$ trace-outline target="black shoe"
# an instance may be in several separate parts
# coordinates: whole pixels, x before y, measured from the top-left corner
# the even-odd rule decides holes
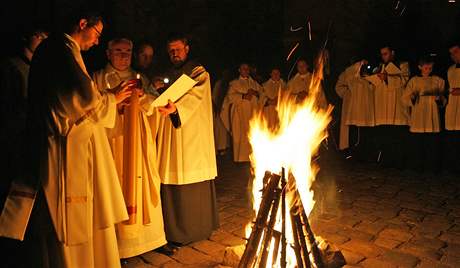
[[[169,246],[178,250],[179,249],[184,246],[185,246],[184,244],[176,242],[173,242],[169,241],[168,244]]]
[[[177,247],[173,246],[169,243],[159,248],[155,249],[155,251],[161,254],[168,256],[172,256],[178,249]]]

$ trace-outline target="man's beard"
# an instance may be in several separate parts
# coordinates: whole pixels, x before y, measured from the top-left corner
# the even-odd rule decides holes
[[[185,63],[186,59],[182,60],[180,59],[176,59],[174,58],[171,60],[173,65],[176,67],[183,65]]]

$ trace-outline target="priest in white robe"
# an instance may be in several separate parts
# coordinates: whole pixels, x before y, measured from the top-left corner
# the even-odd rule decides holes
[[[126,197],[128,191],[133,191],[135,202],[130,205],[126,199],[128,213],[131,221],[124,222],[116,226],[119,253],[121,258],[133,257],[160,247],[166,244],[160,196],[160,180],[157,168],[156,149],[152,135],[148,118],[153,112],[153,101],[155,97],[149,94],[143,94],[138,101],[139,109],[133,119],[127,116],[127,105],[134,105],[129,103],[120,107],[116,117],[116,123],[114,128],[107,131],[121,184]],[[96,72],[93,79],[100,90],[113,88],[123,81],[129,81],[138,77],[142,82],[142,91],[151,93],[150,84],[145,76],[139,74],[130,67],[131,63],[133,43],[127,39],[122,38],[111,40],[108,45],[107,54],[109,61],[105,68]],[[128,154],[125,144],[127,138],[132,138],[134,146],[132,155]],[[128,125],[132,119],[136,120],[135,125],[134,137],[129,136]],[[133,173],[128,175],[126,161],[131,161],[135,165]],[[124,180],[135,180],[134,188],[129,190]],[[126,156],[133,159],[128,160]]]
[[[103,28],[102,18],[91,12],[80,14],[74,19],[67,29],[67,33],[53,35],[42,43],[36,50],[31,66],[29,79],[28,140],[28,158],[26,162],[30,165],[23,176],[12,187],[0,219],[0,235],[22,240],[28,221],[29,227],[25,242],[28,246],[24,256],[25,267],[120,267],[119,255],[116,243],[115,224],[127,219],[127,215],[114,163],[106,137],[105,128],[114,127],[116,111],[116,105],[131,95],[126,85],[120,85],[115,94],[105,92],[101,94],[96,88],[87,71],[80,52],[96,45]]]
[[[260,100],[262,88],[256,81],[251,78],[250,73],[250,68],[248,64],[244,63],[239,66],[239,78],[231,81],[224,105],[221,112],[221,117],[226,128],[231,134],[233,146],[233,158],[235,162],[250,162],[249,156],[251,152],[251,148],[248,137],[249,127],[249,122],[255,112],[260,109]]]
[[[335,87],[337,93],[342,99],[342,105],[340,131],[339,149],[344,150],[349,148],[350,132],[350,126],[354,126],[358,127],[358,132],[357,139],[359,139],[353,143],[359,148],[354,148],[357,150],[357,154],[362,153],[361,156],[370,153],[372,145],[369,128],[375,126],[374,107],[374,86],[363,77],[361,71],[363,66],[367,64],[367,60],[360,60],[347,68],[340,75]],[[368,153],[363,153],[365,149]]]
[[[292,79],[288,80],[287,89],[289,93],[295,96],[299,102],[302,101],[309,96],[311,89],[312,78],[312,74],[309,70],[308,64],[305,59],[300,59],[297,63],[296,67],[297,71],[296,75]],[[319,108],[326,109],[328,105],[326,97],[323,89],[321,85],[320,86],[317,98],[317,103]]]
[[[410,116],[409,123],[410,129],[409,144],[410,148],[408,158],[408,163],[409,167],[418,171],[438,172],[441,164],[440,159],[441,146],[439,133],[441,129],[440,113],[439,109],[444,103],[444,91],[445,83],[443,79],[437,76],[431,74],[433,67],[433,62],[428,59],[420,59],[418,67],[421,75],[411,78],[407,84],[406,89],[402,97],[402,101],[405,106],[410,107]]]
[[[261,98],[261,103],[263,107],[263,115],[268,124],[269,127],[273,129],[277,127],[279,124],[278,114],[276,109],[278,101],[279,96],[282,91],[286,90],[286,84],[281,77],[281,71],[277,68],[273,68],[270,74],[270,78],[263,84]]]
[[[445,116],[446,140],[445,148],[447,169],[458,174],[460,171],[460,159],[459,155],[460,147],[460,43],[454,43],[449,47],[450,56],[454,63],[448,70],[447,76],[448,80],[449,88],[448,102],[446,108]]]
[[[375,125],[380,127],[376,130],[379,150],[378,161],[383,163],[385,166],[396,167],[401,167],[404,165],[405,151],[405,140],[407,138],[408,128],[409,112],[408,107],[404,106],[401,98],[405,89],[406,84],[409,79],[409,64],[406,62],[401,62],[396,59],[396,55],[394,49],[388,46],[383,46],[380,50],[381,59],[382,61],[378,73],[366,77],[375,87],[374,96],[375,102]]]
[[[198,83],[178,100],[158,109],[161,114],[157,138],[159,172],[162,182],[161,191],[166,237],[169,243],[179,246],[209,238],[213,230],[219,227],[214,180],[217,175],[216,157],[213,139],[213,122],[210,78],[208,73],[203,66],[188,58],[190,48],[187,39],[182,34],[170,37],[167,44],[168,53],[173,66],[166,74],[173,84],[181,75],[186,74]]]

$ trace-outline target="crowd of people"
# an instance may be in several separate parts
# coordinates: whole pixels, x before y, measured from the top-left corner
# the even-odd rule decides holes
[[[284,82],[279,68],[272,68],[268,81],[263,81],[250,64],[244,62],[239,65],[237,78],[233,79],[229,70],[225,70],[212,89],[210,75],[202,65],[189,57],[191,48],[186,37],[179,34],[171,35],[166,44],[170,65],[166,73],[159,75],[151,71],[155,49],[150,43],[135,44],[129,38],[114,38],[108,42],[106,51],[107,63],[105,67],[91,74],[87,69],[81,53],[98,44],[104,28],[103,18],[94,12],[82,12],[71,18],[63,32],[49,33],[39,28],[26,34],[21,53],[1,63],[1,144],[9,158],[3,164],[4,175],[1,190],[3,208],[0,217],[0,236],[23,240],[23,249],[29,254],[21,267],[120,267],[120,259],[132,257],[153,250],[169,255],[183,245],[208,238],[219,225],[214,180],[217,176],[216,155],[224,154],[231,148],[234,163],[250,162],[249,122],[255,113],[262,113],[271,127],[276,128],[279,122],[276,108],[280,94],[285,91],[300,103],[310,95],[312,76],[307,60],[301,59],[296,62],[296,75]],[[335,86],[336,93],[342,98],[339,148],[358,159],[371,159],[397,168],[405,165],[418,170],[439,171],[443,162],[448,170],[458,171],[460,162],[457,153],[460,148],[460,44],[456,43],[448,48],[454,64],[448,69],[447,82],[432,73],[435,64],[428,58],[421,58],[418,64],[419,73],[411,77],[408,63],[399,60],[394,49],[387,45],[380,49],[381,64],[372,67],[365,58],[357,60],[342,72]],[[195,81],[195,85],[176,101],[157,107],[154,100],[184,74]],[[324,87],[320,86],[316,104],[320,110],[329,106]]]
[[[154,100],[167,89],[166,81],[152,76],[149,70],[153,60],[153,47],[147,43],[136,45],[128,38],[114,38],[108,42],[106,51],[107,65],[94,73],[89,73],[81,53],[97,45],[104,28],[104,20],[95,12],[85,11],[71,17],[63,32],[49,33],[40,29],[32,30],[24,39],[24,47],[19,55],[3,61],[1,76],[1,120],[5,127],[1,130],[1,144],[9,158],[2,166],[5,172],[1,182],[3,207],[0,217],[0,236],[24,241],[12,250],[24,253],[28,258],[14,259],[13,267],[121,267],[120,259],[132,257],[153,250],[170,255],[183,245],[208,238],[219,225],[214,182],[217,172],[213,133],[210,76],[204,67],[188,56],[191,49],[187,38],[181,34],[172,34],[166,44],[170,65],[166,74],[172,85],[183,73],[195,81],[194,85],[177,101],[158,106]],[[1,239],[1,245],[12,241]]]
[[[458,142],[460,126],[459,108],[458,104],[460,68],[460,44],[452,43],[449,48],[449,53],[454,64],[449,68],[446,75],[447,81],[432,73],[435,67],[433,58],[428,56],[421,56],[417,63],[417,71],[411,75],[408,62],[398,60],[395,50],[388,46],[380,48],[381,63],[375,67],[368,64],[367,60],[359,60],[347,68],[340,76],[336,85],[336,91],[343,101],[341,118],[340,149],[352,148],[354,155],[359,159],[367,159],[376,160],[386,166],[409,169],[419,172],[426,172],[430,173],[444,171],[455,173],[459,171],[458,152],[460,148]],[[349,133],[353,133],[353,127],[355,132],[354,137],[350,137]],[[352,138],[354,145],[349,144]]]
[[[423,172],[437,172],[441,171],[458,172],[460,164],[457,153],[460,148],[459,139],[460,121],[460,107],[458,101],[460,90],[460,44],[452,43],[448,50],[454,63],[447,71],[447,82],[442,78],[431,73],[435,67],[433,57],[421,56],[417,64],[418,71],[411,76],[409,63],[399,60],[394,49],[387,45],[380,47],[380,64],[371,64],[364,57],[356,60],[340,74],[335,85],[335,91],[342,100],[338,148],[347,159],[352,158],[360,161],[377,162],[384,166]],[[307,61],[301,59],[296,63],[297,73],[286,83],[281,77],[279,68],[273,68],[267,81],[263,82],[250,72],[250,66],[244,63],[239,66],[239,77],[232,81],[226,73],[214,86],[213,95],[215,106],[214,115],[215,141],[217,150],[223,152],[228,148],[233,148],[234,162],[247,162],[251,151],[248,139],[249,120],[254,113],[262,112],[269,123],[275,126],[278,119],[275,108],[280,91],[286,91],[301,100],[308,96],[312,75]],[[324,109],[329,103],[322,88],[317,102],[319,107]]]

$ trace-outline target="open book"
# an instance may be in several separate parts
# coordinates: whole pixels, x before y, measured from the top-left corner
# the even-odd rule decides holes
[[[197,81],[194,80],[187,75],[183,74],[157,98],[155,99],[153,103],[154,107],[162,107],[168,104],[168,100],[175,102],[188,92],[188,91],[196,85]]]
[[[398,75],[402,74],[402,73],[401,69],[392,62],[391,62],[385,67],[385,71],[390,75]]]

